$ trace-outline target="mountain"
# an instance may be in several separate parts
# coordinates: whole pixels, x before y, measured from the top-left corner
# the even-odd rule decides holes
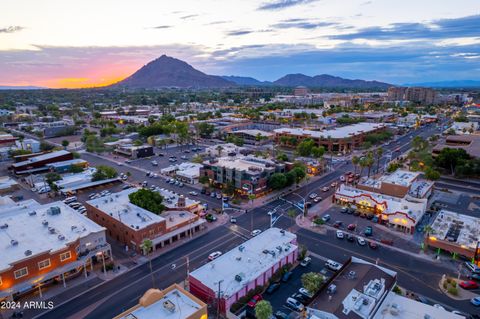
[[[390,84],[376,81],[368,81],[356,79],[354,80],[328,75],[327,74],[317,75],[312,77],[302,74],[289,74],[273,82],[274,85],[281,86],[287,86],[291,87],[298,86],[314,87],[319,88],[339,88],[362,89],[372,88],[385,89],[393,85]]]
[[[31,90],[48,89],[44,87],[31,86],[0,86],[0,90]]]
[[[415,83],[405,84],[405,86],[414,86],[427,87],[448,88],[465,88],[480,87],[480,81],[476,80],[454,80],[452,81],[428,82],[419,83]]]
[[[251,77],[247,77],[237,76],[232,75],[230,76],[220,76],[224,79],[228,81],[236,83],[237,85],[246,86],[271,86],[272,84],[271,82],[267,81],[263,81],[263,82]]]
[[[137,71],[132,75],[125,79],[113,85],[113,87],[141,88],[152,89],[169,87],[186,88],[215,88],[232,87],[237,85],[218,76],[209,75],[197,70],[185,62],[162,54],[162,56],[150,62]]]

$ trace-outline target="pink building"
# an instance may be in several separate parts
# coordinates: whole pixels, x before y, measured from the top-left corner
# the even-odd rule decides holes
[[[189,280],[190,292],[207,303],[212,303],[220,296],[220,310],[225,313],[235,302],[257,286],[266,284],[271,276],[280,268],[288,263],[294,263],[298,256],[298,248],[295,234],[276,228],[270,228],[214,260],[190,273]]]

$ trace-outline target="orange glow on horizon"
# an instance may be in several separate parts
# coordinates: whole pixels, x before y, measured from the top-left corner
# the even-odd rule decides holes
[[[96,78],[81,77],[77,78],[65,78],[53,79],[45,81],[45,86],[52,88],[67,88],[71,89],[82,88],[86,88],[101,87],[111,85],[124,79],[129,75],[111,75],[109,76],[102,77],[98,79]]]

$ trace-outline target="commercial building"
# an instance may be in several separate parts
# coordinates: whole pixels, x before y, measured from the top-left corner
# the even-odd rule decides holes
[[[84,168],[88,167],[88,162],[82,159],[74,159],[70,160],[53,163],[47,164],[46,166],[52,171],[59,173],[63,173],[71,171],[73,167],[76,167],[84,169]]]
[[[4,147],[5,146],[11,146],[16,144],[17,138],[10,134],[0,134],[0,146]]]
[[[172,165],[166,168],[160,170],[160,173],[163,174],[174,177],[186,183],[193,184],[197,183],[200,175],[200,170],[204,165],[197,163],[185,162],[180,164]]]
[[[214,183],[221,185],[233,184],[238,192],[245,194],[259,194],[266,191],[268,178],[275,173],[281,172],[285,172],[285,165],[271,160],[250,156],[234,156],[230,157],[221,157],[204,162],[200,174],[202,176],[206,176]]]
[[[432,156],[435,157],[445,148],[460,149],[464,149],[471,157],[476,158],[480,158],[480,135],[471,134],[469,135],[446,135],[445,143],[441,144],[441,143],[437,144],[432,150]]]
[[[405,100],[405,95],[407,88],[405,87],[389,87],[387,92],[389,101],[401,101]]]
[[[405,92],[405,100],[406,100],[417,103],[427,104],[431,104],[435,103],[436,95],[436,91],[430,88],[418,87],[408,87]]]
[[[0,240],[2,244],[0,251],[0,299],[12,297],[18,293],[37,288],[41,291],[41,286],[55,280],[62,282],[73,273],[85,270],[90,265],[106,256],[110,256],[111,249],[106,240],[106,230],[62,202],[55,202],[42,205],[33,200],[14,203],[10,203],[0,206]]]
[[[211,157],[220,157],[233,156],[244,153],[247,149],[243,147],[236,146],[235,144],[231,143],[224,143],[226,144],[221,144],[210,146],[205,149],[205,154],[206,154]]]
[[[156,191],[160,193],[160,195],[165,199],[162,203],[166,208],[168,210],[172,210],[187,211],[192,213],[197,214],[203,211],[206,208],[202,205],[200,201],[189,198],[167,189],[161,188],[157,188]]]
[[[134,159],[140,158],[149,157],[154,155],[154,151],[152,146],[148,145],[145,145],[135,146],[131,144],[121,144],[123,145],[118,145],[116,149],[115,150],[116,153],[127,156],[128,157]]]
[[[353,118],[360,118],[367,122],[377,122],[381,123],[392,122],[396,120],[397,114],[393,112],[386,112],[388,111],[382,112],[375,112],[371,111],[373,112],[352,113],[348,113],[349,116]]]
[[[431,195],[434,183],[423,179],[421,179],[421,172],[413,172],[399,169],[392,173],[384,175],[379,178],[362,178],[356,186],[358,189],[396,197],[402,198],[408,195],[417,198],[427,198]]]
[[[461,214],[445,210],[441,210],[431,225],[431,231],[425,239],[425,244],[432,248],[434,248],[448,252],[455,256],[459,255],[473,260],[480,265],[480,250],[478,246],[480,241],[480,219],[475,217]]]
[[[259,145],[267,143],[273,139],[274,134],[264,131],[256,129],[245,129],[243,130],[234,130],[228,133],[228,135],[233,135],[243,139],[244,143],[247,144],[255,145]]]
[[[22,140],[17,140],[15,143],[18,149],[26,150],[31,152],[32,153],[36,153],[41,151],[40,146],[40,142],[36,140],[32,139],[24,139]]]
[[[112,319],[208,319],[207,306],[208,305],[177,284],[174,284],[163,290],[155,289],[148,289],[140,299],[138,304],[116,316]]]
[[[7,176],[3,176],[1,177],[0,178],[0,195],[10,193],[20,188],[20,187],[17,182],[13,179]]]
[[[388,295],[396,285],[397,273],[387,268],[376,265],[355,257],[351,257],[342,267],[322,288],[316,295],[313,300],[308,306],[307,313],[318,318],[341,319],[371,319],[378,313],[379,309]]]
[[[145,239],[151,239],[154,249],[163,247],[183,238],[187,237],[200,230],[200,227],[205,221],[194,214],[186,210],[168,210],[158,215],[144,209],[129,202],[129,195],[139,189],[132,188],[126,190],[86,202],[87,216],[94,221],[103,226],[107,229],[109,236],[120,242],[130,249],[138,252],[142,252],[142,244]],[[181,208],[182,200],[180,200],[180,205],[177,209]]]
[[[451,124],[453,125],[449,128],[444,131],[446,133],[452,130],[456,133],[453,134],[463,135],[461,134],[475,134],[478,130],[479,126],[479,122],[455,122]]]
[[[236,302],[250,291],[261,285],[266,285],[274,273],[286,264],[295,262],[298,256],[298,248],[295,234],[276,228],[270,228],[205,265],[191,272],[188,278],[190,292],[205,302],[209,304],[216,300],[220,293],[219,308],[224,314]]]
[[[396,230],[412,234],[414,233],[414,228],[421,219],[427,207],[427,198],[416,198],[408,195],[402,198],[395,197],[367,191],[349,186],[342,183],[333,195],[332,200],[336,203],[341,205],[355,207],[361,214],[370,215],[375,215],[378,223],[390,226]]]
[[[31,157],[24,161],[18,162],[11,165],[12,170],[16,174],[28,174],[35,173],[48,170],[47,164],[70,160],[74,159],[73,158],[73,154],[69,152],[64,150],[60,150]]]
[[[385,131],[387,127],[382,123],[359,123],[357,124],[320,131],[316,131],[297,128],[283,128],[274,130],[276,143],[280,143],[283,137],[295,138],[295,143],[286,143],[291,146],[295,146],[303,140],[306,139],[312,139],[317,146],[323,146],[327,151],[347,153],[360,146],[364,142],[365,138],[368,134],[377,133]]]

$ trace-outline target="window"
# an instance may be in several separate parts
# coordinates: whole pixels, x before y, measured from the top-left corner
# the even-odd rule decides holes
[[[48,259],[38,262],[38,266],[39,270],[40,270],[50,267],[51,263],[50,264],[50,259]]]
[[[68,252],[67,252],[60,254],[60,261],[64,261],[67,260],[71,258],[71,254],[69,250]]]
[[[14,275],[15,279],[18,279],[27,275],[28,275],[28,269],[29,268],[26,267],[22,268],[14,272]]]

